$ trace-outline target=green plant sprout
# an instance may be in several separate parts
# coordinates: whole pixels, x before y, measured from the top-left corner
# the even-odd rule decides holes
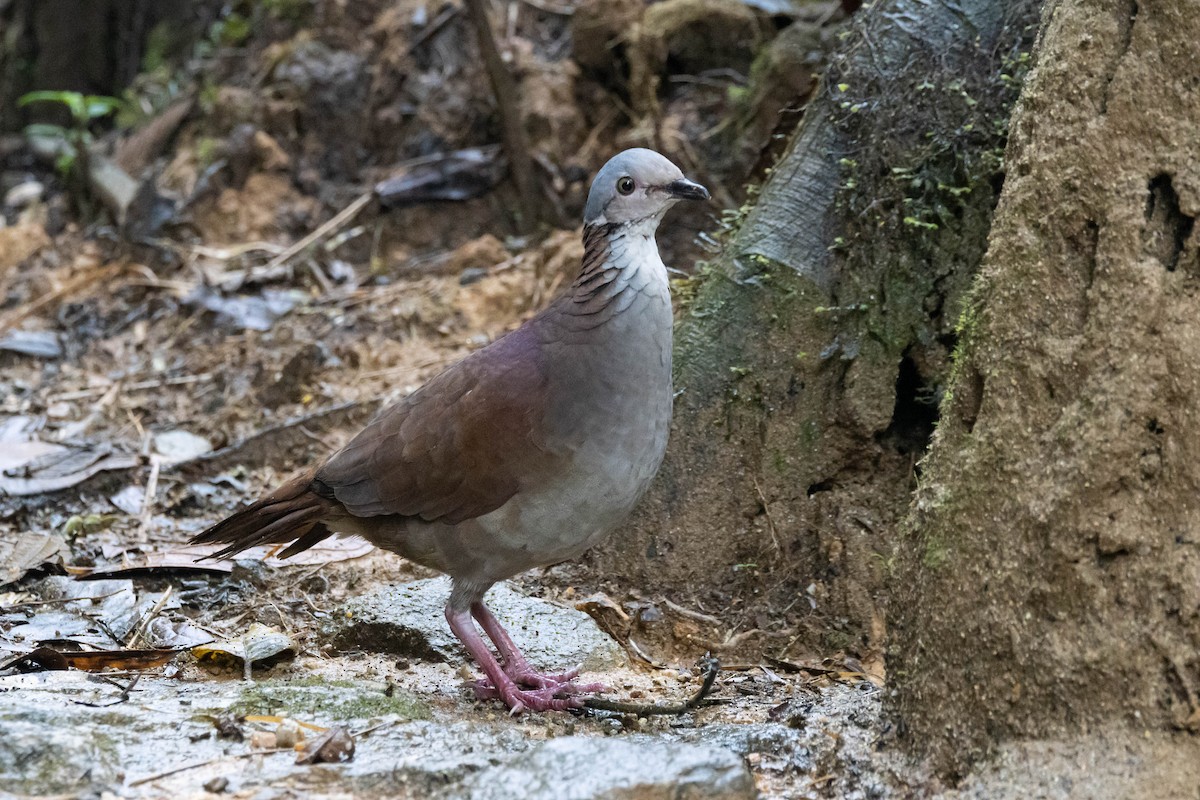
[[[114,113],[121,107],[121,101],[114,97],[84,94],[72,91],[35,91],[22,95],[17,104],[22,107],[38,102],[59,103],[67,108],[71,116],[70,126],[41,123],[31,124],[25,128],[25,136],[30,139],[42,138],[50,141],[56,153],[55,165],[60,174],[68,180],[79,177],[82,162],[86,160],[86,150],[93,140],[90,130],[91,123]]]

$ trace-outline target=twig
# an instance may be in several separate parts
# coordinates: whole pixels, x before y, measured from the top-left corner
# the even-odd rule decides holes
[[[87,701],[73,700],[73,703],[89,707],[104,708],[124,703],[129,700],[130,694],[140,680],[142,673],[138,672],[134,676],[127,684],[122,684],[103,675],[96,676],[106,682],[122,690],[120,694],[114,701],[103,703],[95,703]]]
[[[141,532],[144,537],[151,528],[153,521],[153,512],[159,475],[161,469],[162,459],[156,455],[151,455],[149,459],[150,469],[143,495],[140,519]]]
[[[120,590],[106,594],[92,597],[69,597],[28,601],[13,604],[6,606],[0,606],[5,611],[9,611],[26,607],[85,601],[93,601],[105,599],[123,593]]]
[[[287,273],[286,262],[352,220],[373,198],[374,192],[366,192],[358,197],[339,213],[309,234],[280,253],[265,265],[241,273],[223,277],[220,282],[224,289],[236,288],[247,282],[261,282],[281,277]]]
[[[128,638],[126,645],[126,649],[136,649],[139,640],[144,636],[146,631],[153,620],[163,610],[173,591],[173,586],[168,585],[162,596],[154,606],[144,617]]]
[[[589,163],[594,155],[602,134],[623,111],[614,105],[606,107],[600,119],[589,133],[583,144],[577,151],[577,157],[581,163]]]
[[[407,50],[407,54],[411,54],[419,47],[431,38],[459,13],[461,9],[459,6],[446,6],[432,22],[415,38],[409,44]]]
[[[753,478],[753,484],[763,508],[763,512],[767,522],[767,525],[777,556],[782,557],[783,551],[778,536],[774,522],[769,509],[769,504],[759,484],[757,478]]]
[[[723,624],[721,620],[713,616],[699,612],[693,611],[677,604],[664,597],[663,603],[671,610],[685,617],[719,627]]]
[[[125,265],[117,264],[111,264],[101,267],[82,270],[69,278],[61,285],[31,302],[19,306],[0,318],[0,333],[6,332],[24,319],[38,312],[43,308],[52,304],[71,294],[78,289],[94,284],[102,284],[122,270]]]
[[[575,12],[574,8],[546,3],[541,0],[520,0],[526,4],[533,8],[546,13],[562,16],[572,16]]]
[[[210,765],[228,759],[241,759],[261,755],[268,755],[280,753],[296,753],[293,748],[280,748],[268,750],[252,751],[244,753],[220,756],[197,762],[190,763],[128,782],[127,786],[132,787],[144,784],[186,771]]]
[[[380,729],[394,725],[399,723],[400,720],[394,719],[382,722],[358,732],[351,732],[351,736],[356,740]]]
[[[640,647],[633,638],[628,636],[626,640],[630,648],[636,656],[644,661],[651,666],[657,668],[663,668],[665,665],[655,660]]]
[[[99,401],[93,404],[88,414],[80,420],[66,424],[60,428],[50,437],[53,441],[64,442],[82,435],[88,428],[104,415],[105,411],[116,399],[121,387],[120,380],[113,384]]]
[[[490,78],[501,122],[505,151],[520,200],[521,210],[518,221],[520,230],[527,233],[533,230],[540,219],[540,205],[527,135],[521,122],[518,91],[514,80],[500,54],[487,12],[486,0],[466,0],[468,11],[476,30],[479,47]]]
[[[716,642],[696,636],[689,637],[690,640],[711,650],[720,651],[731,650],[739,646],[748,639],[756,635],[762,634],[765,632],[757,628],[755,628],[735,634],[731,631],[723,642]]]
[[[197,244],[186,248],[191,254],[222,261],[228,261],[242,256],[249,252],[262,251],[277,255],[286,249],[269,241],[255,241],[221,247],[216,247]],[[163,242],[165,246],[170,247],[176,246],[172,243]]]
[[[195,375],[187,375],[170,378],[140,381],[123,386],[125,393],[161,388],[165,386],[174,386],[211,381],[214,377],[214,373],[203,373]],[[99,386],[81,390],[66,392],[48,397],[47,404],[85,399],[110,391],[117,383],[107,386]]]
[[[590,697],[583,700],[584,708],[645,716],[658,715],[681,715],[699,707],[711,692],[720,669],[720,661],[708,655],[698,663],[705,672],[704,679],[700,688],[693,697],[683,703],[674,705],[642,704],[608,700],[602,698]]]
[[[326,429],[362,422],[376,408],[374,403],[352,401],[344,403],[273,426],[261,430],[224,448],[184,461],[168,465],[168,471],[173,474],[181,474],[189,478],[213,474],[234,464],[258,463],[264,460],[267,454],[280,449],[286,450],[301,434],[292,432],[302,426],[317,426]]]
[[[288,718],[275,715],[246,715],[243,720],[248,723],[273,724],[279,724]],[[330,729],[326,727],[322,726],[300,720],[292,719],[298,726],[316,732],[323,733]]]

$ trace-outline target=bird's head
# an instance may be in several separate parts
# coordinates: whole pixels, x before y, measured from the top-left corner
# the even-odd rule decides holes
[[[647,224],[652,232],[665,212],[679,200],[707,200],[710,193],[701,185],[685,178],[681,170],[669,160],[657,152],[642,148],[627,149],[611,158],[599,172],[592,184],[585,209],[584,226],[636,224]]]

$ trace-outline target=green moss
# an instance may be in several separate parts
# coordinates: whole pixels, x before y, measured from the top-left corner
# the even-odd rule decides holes
[[[852,58],[834,56],[824,87],[828,100],[839,110],[836,123],[855,147],[839,161],[842,187],[835,198],[836,214],[847,223],[828,248],[843,278],[837,297],[840,309],[865,308],[858,316],[840,316],[835,323],[863,341],[872,340],[884,346],[883,358],[898,361],[907,350],[945,339],[952,316],[970,285],[970,268],[981,260],[1002,170],[1009,112],[1019,92],[1034,28],[1023,28],[1012,36],[1011,51],[997,54],[998,64],[980,60],[980,69],[963,73],[947,73],[934,50],[922,54],[930,60],[927,69],[907,68],[908,82],[884,80],[878,70],[865,69]],[[938,364],[938,348],[926,348],[924,363],[947,371],[923,376],[933,384],[942,384],[949,375],[949,364]]]
[[[954,407],[957,391],[972,360],[975,344],[979,340],[983,305],[983,298],[986,293],[985,279],[976,275],[964,299],[954,327],[955,343],[950,360],[950,365],[940,406],[939,419],[946,418]]]
[[[889,578],[894,577],[898,566],[896,554],[886,555],[879,552],[871,552],[871,559],[876,563],[881,571],[886,574]]]
[[[858,643],[855,637],[848,632],[834,629],[826,629],[822,636],[826,649],[831,652],[836,651],[853,651],[856,647]]]
[[[926,568],[933,569],[939,569],[946,563],[949,557],[949,549],[945,542],[938,536],[926,536],[924,540],[924,547],[922,555],[922,563]]]
[[[262,6],[271,17],[297,23],[303,23],[310,17],[314,7],[314,0],[262,0]]]
[[[177,36],[175,26],[165,22],[161,22],[153,27],[147,35],[143,54],[141,72],[152,72],[168,65],[169,56],[177,46]]]
[[[327,681],[315,678],[261,682],[245,690],[228,711],[238,715],[285,713],[292,716],[310,716],[340,719],[356,719],[394,715],[410,719],[427,719],[431,716],[428,706],[410,694],[393,689],[390,695],[381,688],[349,681]]]
[[[815,450],[820,437],[821,425],[817,420],[809,418],[800,427],[800,444],[807,452],[811,452]]]
[[[221,144],[221,140],[213,137],[202,137],[197,140],[194,152],[199,163],[203,167],[207,167],[214,163],[220,151]]]

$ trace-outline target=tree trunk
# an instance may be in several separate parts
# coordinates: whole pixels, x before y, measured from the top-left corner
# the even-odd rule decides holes
[[[1200,76],[1197,64],[1200,15],[1188,0],[1054,0],[1045,9],[1036,60],[1014,118],[1006,180],[986,263],[961,324],[964,338],[913,511],[891,605],[889,667],[896,683],[889,703],[913,742],[953,775],[997,741],[1018,737],[1071,735],[1104,724],[1131,725],[1136,733],[1175,728],[1200,732],[1200,370],[1200,234],[1193,222],[1200,211]]]
[[[688,591],[720,610],[764,609],[762,597],[790,610],[751,627],[803,628],[805,646],[860,650],[879,643],[882,623],[876,601],[889,561],[893,535],[914,486],[914,465],[932,433],[938,389],[946,373],[960,302],[982,256],[998,189],[1008,110],[1016,96],[1022,49],[1030,45],[1036,12],[1031,2],[893,0],[864,9],[855,18],[789,146],[752,204],[730,223],[723,255],[682,288],[684,306],[677,327],[675,424],[666,463],[633,524],[595,552],[600,572],[656,592]],[[784,644],[758,641],[779,654]]]
[[[188,3],[181,0],[0,0],[0,131],[17,130],[30,119],[30,110],[15,108],[20,95],[33,90],[61,90],[115,96],[134,78],[140,67],[146,37],[155,24],[170,22],[173,36],[183,39],[181,31],[198,27],[195,20],[208,13],[200,9],[213,3]],[[53,119],[69,125],[65,110],[41,103],[36,112],[38,119]]]

